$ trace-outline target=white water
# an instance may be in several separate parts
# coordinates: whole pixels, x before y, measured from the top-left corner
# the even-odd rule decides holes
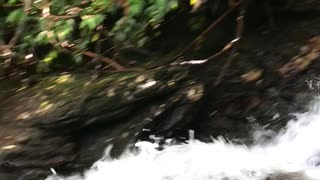
[[[309,112],[296,115],[298,120],[289,122],[286,128],[279,134],[275,136],[271,143],[265,144],[257,144],[250,147],[228,143],[221,139],[216,140],[212,143],[203,143],[196,140],[191,140],[189,144],[179,145],[172,145],[167,147],[161,151],[156,150],[157,145],[146,142],[140,142],[136,144],[142,151],[137,154],[127,152],[120,158],[116,160],[106,158],[95,163],[92,168],[85,173],[84,177],[76,176],[61,178],[64,180],[258,180],[262,180],[276,174],[291,174],[298,171],[299,177],[289,178],[282,178],[276,177],[273,179],[294,179],[301,180],[320,179],[320,140],[318,139],[320,136],[320,97],[310,107]],[[50,177],[46,180],[53,179],[55,177]]]

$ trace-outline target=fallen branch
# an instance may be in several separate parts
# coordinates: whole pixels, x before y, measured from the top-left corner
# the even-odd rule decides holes
[[[233,45],[231,41],[230,43],[229,43],[220,51],[216,53],[205,59],[198,60],[194,60],[184,61],[178,64],[183,65],[189,64],[191,65],[200,64],[204,64],[214,59],[215,59],[231,49]]]
[[[110,58],[101,56],[101,55],[94,53],[90,51],[85,51],[80,54],[82,54],[89,57],[93,58],[97,60],[99,60],[108,64],[114,68],[119,71],[123,71],[125,68]]]

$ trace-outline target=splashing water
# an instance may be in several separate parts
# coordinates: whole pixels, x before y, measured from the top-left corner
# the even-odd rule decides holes
[[[320,179],[320,140],[316,140],[320,136],[320,97],[310,106],[309,112],[296,115],[298,121],[290,121],[285,129],[273,138],[272,143],[264,144],[259,143],[249,147],[247,146],[228,143],[221,138],[216,140],[212,143],[205,143],[194,140],[190,140],[188,144],[167,146],[163,151],[156,150],[157,144],[153,144],[148,142],[138,142],[136,145],[141,151],[137,154],[129,152],[125,153],[121,158],[115,160],[109,158],[96,162],[91,169],[87,171],[83,177],[77,175],[69,177],[63,178],[65,180],[263,180],[267,178],[272,179],[290,179],[288,177],[283,178],[273,175],[282,174],[292,174],[296,177],[291,178],[291,179],[308,180]],[[49,177],[47,180],[53,179],[55,177]]]

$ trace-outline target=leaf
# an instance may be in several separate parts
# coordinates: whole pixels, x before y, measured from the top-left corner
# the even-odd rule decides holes
[[[81,23],[80,24],[79,28],[82,29],[86,28],[90,30],[93,30],[99,25],[103,22],[104,18],[104,16],[100,14],[96,15],[89,17],[86,16],[81,19],[83,19]]]
[[[59,20],[61,21],[57,21],[55,24],[55,26],[62,26],[64,24],[64,20]]]
[[[170,4],[169,2],[170,9],[177,9],[178,7],[178,2],[176,1],[170,1]]]
[[[10,23],[17,24],[20,22],[23,17],[23,9],[21,8],[16,10],[15,10],[10,13],[6,19],[6,22]]]
[[[69,26],[73,26],[75,22],[75,20],[73,19],[67,19],[65,22],[65,24]]]
[[[48,64],[51,63],[54,58],[55,60],[58,56],[58,52],[54,50],[53,50],[43,59],[43,63],[44,62]]]
[[[97,25],[94,19],[92,18],[91,18],[87,20],[87,26],[90,30],[94,30],[95,29]]]
[[[130,6],[130,11],[131,15],[135,16],[136,15],[140,14],[142,12],[142,8],[141,4],[137,3],[134,4]]]
[[[47,35],[47,31],[43,31],[41,32],[35,37],[34,42],[40,45],[48,44],[49,42]]]
[[[18,0],[9,0],[8,3],[11,4],[15,4]]]
[[[78,40],[77,42],[76,40],[76,45],[77,49],[76,52],[80,53],[81,51],[86,49],[88,47],[88,43],[89,44],[91,39],[89,39],[91,38],[87,36],[83,38]]]
[[[69,26],[68,28],[66,28],[63,30],[58,32],[58,36],[60,40],[64,40],[71,34],[72,30]]]
[[[72,19],[69,19],[65,20],[61,20],[56,23],[55,22],[55,27],[54,31],[56,35],[57,34],[60,41],[66,40],[71,34],[72,33],[75,21]]]
[[[198,0],[190,0],[190,5],[192,5],[196,4]]]
[[[45,18],[41,18],[37,21],[39,22],[39,26],[40,30],[44,31],[48,29],[48,27],[49,21]],[[57,23],[59,23],[58,21]]]
[[[91,10],[96,11],[105,10],[109,11],[111,8],[111,10],[115,8],[116,8],[111,0],[95,0],[91,5],[91,7],[90,5]]]
[[[79,65],[83,64],[83,59],[82,55],[75,55],[73,58],[75,62]]]
[[[64,0],[53,0],[51,1],[47,1],[49,4],[45,3],[45,6],[48,6],[50,4],[50,9],[52,14],[65,14],[66,12],[67,7],[68,9],[68,4],[67,4],[68,2]]]
[[[96,33],[96,35],[95,33],[91,39],[91,42],[95,42],[96,41],[100,38],[100,34]]]

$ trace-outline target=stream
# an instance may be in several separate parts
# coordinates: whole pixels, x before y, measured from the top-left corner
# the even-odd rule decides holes
[[[320,179],[320,143],[317,139],[320,135],[320,99],[318,96],[310,105],[308,112],[300,114],[295,114],[297,120],[291,120],[284,129],[267,141],[259,141],[265,132],[259,130],[251,134],[257,139],[256,143],[250,146],[236,144],[226,140],[222,137],[215,139],[213,143],[204,143],[194,139],[191,131],[190,139],[187,144],[171,145],[169,139],[163,150],[157,150],[158,144],[147,142],[138,142],[136,145],[140,151],[128,151],[122,155],[120,159],[112,159],[107,155],[111,147],[107,147],[105,157],[94,164],[91,168],[82,175],[76,175],[68,177],[62,177],[55,175],[47,178],[47,180],[151,180],[241,180],[288,179],[311,180]]]

